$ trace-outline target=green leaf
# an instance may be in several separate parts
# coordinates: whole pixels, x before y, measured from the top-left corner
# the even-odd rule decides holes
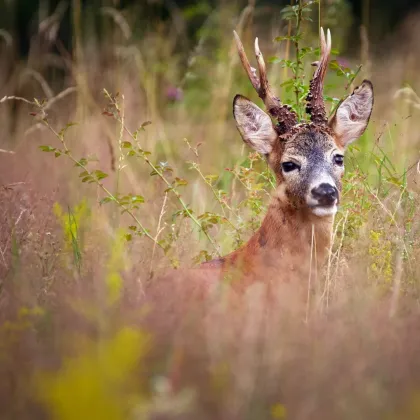
[[[58,132],[59,137],[63,137],[67,130],[71,127],[77,125],[77,123],[71,122],[69,123],[64,126],[65,127],[61,129],[59,133]]]
[[[145,201],[144,197],[139,195],[133,195],[129,198],[131,198],[131,202],[134,203],[144,203]]]
[[[289,68],[293,70],[296,69],[297,65],[297,63],[295,61],[291,60],[280,60],[281,65],[284,69],[284,67]]]
[[[193,258],[194,263],[198,264],[199,263],[206,261],[210,261],[212,258],[212,256],[205,250],[201,250],[198,255]]]
[[[123,141],[125,142],[122,142],[122,148],[132,148],[132,146],[131,142],[127,141]]]
[[[388,182],[399,187],[403,186],[402,179],[395,176],[390,176],[392,177],[387,177],[386,180]]]
[[[92,176],[98,181],[107,177],[109,175],[100,170],[96,170],[92,172]]]
[[[275,38],[274,41],[276,42],[280,42],[286,40],[288,40],[292,42],[297,42],[302,39],[302,35],[300,32],[299,34],[288,36],[280,36]]]
[[[274,57],[269,57],[267,61],[270,63],[274,64],[281,63],[283,61],[280,57],[272,56]]]
[[[143,130],[145,130],[145,127],[153,123],[151,121],[147,121],[143,123],[142,124],[140,128]]]
[[[313,48],[309,47],[304,47],[299,50],[299,55],[300,59],[304,58],[306,55],[313,52]]]
[[[82,167],[87,165],[88,161],[86,158],[82,158],[73,166],[78,166]]]
[[[286,40],[290,40],[290,36],[279,36],[275,38],[274,39],[275,42],[280,42]]]
[[[177,218],[175,217],[181,216],[185,218],[191,216],[189,215],[195,213],[190,209],[187,210],[183,209],[176,212],[172,215],[172,220],[174,220]]]
[[[114,199],[113,197],[105,197],[101,200],[100,200],[99,204],[101,205],[115,200]]]
[[[173,183],[174,185],[179,186],[184,186],[188,185],[188,181],[187,181],[184,179],[176,177]]]
[[[212,184],[213,183],[217,181],[219,177],[218,175],[213,175],[209,174],[211,175],[206,175],[205,177],[206,181]]]
[[[281,12],[282,18],[286,20],[289,20],[295,17],[296,17],[296,9],[294,6],[288,5],[282,9]]]
[[[44,152],[55,152],[57,149],[53,147],[45,145],[41,146],[39,146],[39,149]]]
[[[282,87],[286,87],[286,91],[288,92],[293,88],[294,80],[292,79],[290,79],[282,83],[281,84],[280,86]]]

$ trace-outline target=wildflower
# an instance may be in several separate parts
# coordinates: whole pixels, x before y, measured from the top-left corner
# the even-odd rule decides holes
[[[166,96],[170,101],[174,102],[178,102],[182,100],[183,98],[183,91],[182,89],[175,86],[169,86],[166,91]]]

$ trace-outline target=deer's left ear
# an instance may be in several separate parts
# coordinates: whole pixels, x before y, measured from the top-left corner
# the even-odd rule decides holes
[[[272,121],[270,117],[256,105],[248,99],[240,95],[236,95],[233,104],[233,112],[237,127],[245,143],[246,143],[256,151],[263,154],[269,154],[272,150],[274,142],[278,139],[278,135],[274,129]]]
[[[344,148],[361,136],[367,127],[372,110],[374,100],[373,87],[371,82],[365,79],[360,86],[355,89],[353,93],[342,102],[329,122],[329,126],[333,130],[336,141],[339,145]]]

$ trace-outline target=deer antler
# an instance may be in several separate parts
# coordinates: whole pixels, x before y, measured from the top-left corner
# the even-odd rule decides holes
[[[327,40],[325,40],[325,36],[323,28],[321,26],[320,31],[321,55],[320,60],[317,64],[317,68],[310,83],[310,89],[306,99],[307,101],[306,111],[311,117],[311,121],[316,124],[323,125],[327,124],[327,116],[323,96],[323,85],[328,65],[329,58],[331,50],[331,36],[329,28],[327,31]]]
[[[251,66],[244,50],[243,45],[235,30],[234,34],[239,56],[245,70],[251,83],[261,99],[263,100],[267,110],[271,116],[278,120],[278,126],[276,127],[279,134],[284,134],[290,130],[293,126],[297,124],[297,117],[295,112],[287,105],[282,105],[280,99],[274,95],[268,82],[266,69],[264,59],[259,47],[258,38],[255,39],[255,53],[257,61],[259,75],[259,79],[257,76],[257,71]]]

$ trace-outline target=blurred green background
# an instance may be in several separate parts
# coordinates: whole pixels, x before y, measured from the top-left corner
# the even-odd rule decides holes
[[[175,13],[182,15],[188,20],[188,32],[191,42],[197,37],[197,32],[212,9],[225,5],[234,6],[239,9],[245,7],[247,2],[243,0],[109,0],[73,0],[69,1],[55,0],[1,0],[0,5],[1,12],[0,21],[0,27],[8,31],[18,41],[20,54],[24,55],[28,53],[30,36],[37,31],[38,22],[50,15],[58,6],[63,9],[63,14],[59,37],[67,46],[71,46],[72,32],[72,10],[81,6],[84,14],[91,17],[91,25],[100,33],[101,29],[99,19],[95,22],[95,15],[100,7],[111,7],[121,10],[130,9],[137,30],[140,34],[160,24]],[[349,13],[348,17],[352,22],[351,29],[357,31],[361,23],[370,28],[369,34],[372,44],[380,47],[382,43],[397,26],[403,22],[404,18],[420,6],[420,2],[416,0],[340,0],[349,5]],[[257,0],[257,6],[269,8],[278,11],[290,2],[286,0]],[[354,39],[347,39],[347,49],[351,50],[359,43]],[[328,8],[337,1],[326,0],[322,2],[322,7]]]

